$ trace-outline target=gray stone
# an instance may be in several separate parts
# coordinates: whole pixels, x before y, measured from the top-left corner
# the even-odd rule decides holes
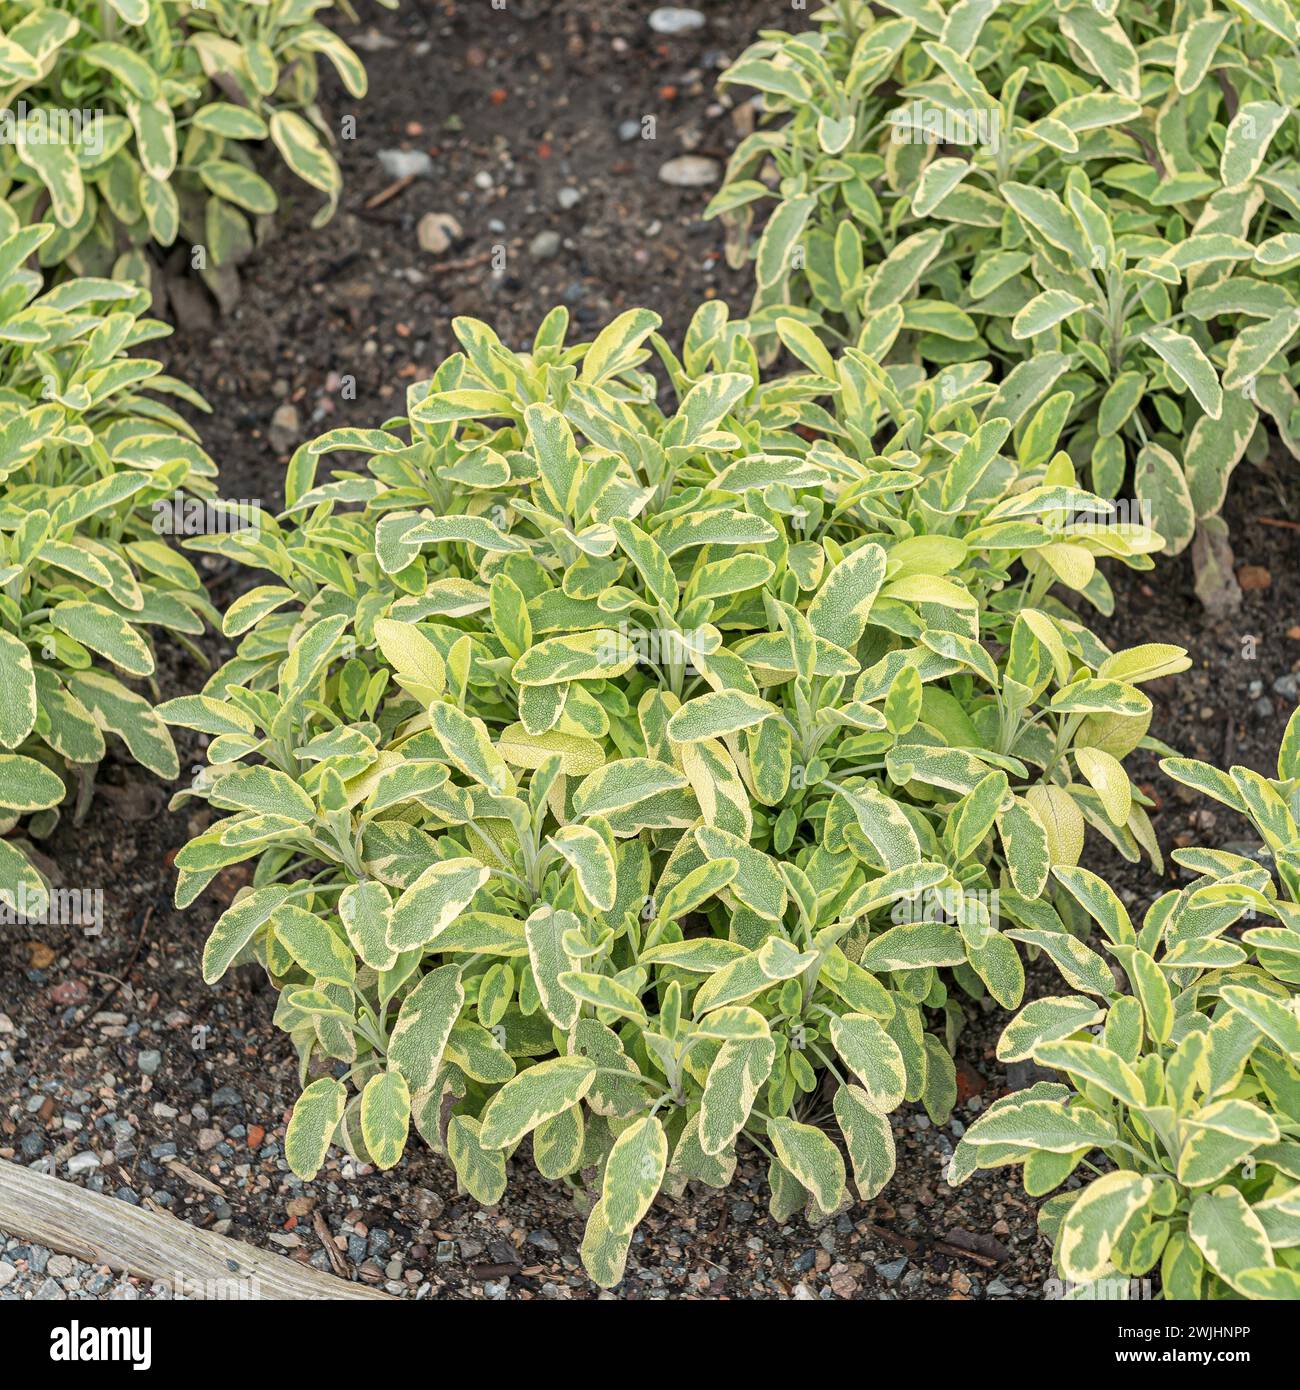
[[[152,1076],[157,1073],[161,1065],[162,1059],[161,1051],[152,1049],[140,1051],[137,1060],[137,1066],[143,1074]]]
[[[532,258],[538,260],[546,260],[554,258],[560,250],[561,240],[559,233],[552,230],[546,230],[536,235],[529,244],[529,253]]]
[[[272,447],[278,452],[286,452],[295,448],[300,441],[301,425],[299,413],[295,405],[290,402],[285,402],[276,408],[272,416],[268,433]]]
[[[414,150],[388,149],[380,151],[378,156],[384,172],[393,179],[413,177],[431,177],[435,165],[430,155],[424,151]]]
[[[569,210],[575,207],[582,199],[582,193],[576,188],[567,185],[559,190],[557,196],[557,201],[562,210]]]
[[[655,33],[671,36],[676,36],[702,28],[705,23],[705,16],[699,11],[689,7],[667,6],[655,9],[649,16],[649,26]]]
[[[11,1282],[17,1277],[17,1269],[11,1264],[4,1261],[0,1261],[0,1288],[4,1287]]]
[[[67,1162],[67,1171],[70,1176],[76,1176],[94,1171],[101,1166],[101,1160],[98,1154],[91,1151],[84,1151],[69,1158]]]
[[[697,155],[683,155],[665,162],[660,168],[658,174],[660,181],[671,186],[688,188],[709,186],[718,182],[721,175],[721,167],[717,160]]]
[[[902,1275],[908,1264],[907,1256],[902,1256],[890,1261],[877,1263],[874,1267],[876,1271],[882,1278],[891,1283],[895,1281]]]

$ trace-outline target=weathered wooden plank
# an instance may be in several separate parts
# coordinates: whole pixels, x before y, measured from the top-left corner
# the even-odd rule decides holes
[[[197,1297],[330,1300],[341,1299],[391,1299],[390,1295],[361,1284],[343,1280],[235,1240],[198,1229],[185,1222],[94,1193],[14,1163],[0,1159],[0,1230],[88,1262],[106,1265],[138,1277],[169,1283],[175,1291]]]

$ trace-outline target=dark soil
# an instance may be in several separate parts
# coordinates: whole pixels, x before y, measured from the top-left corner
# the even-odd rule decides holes
[[[278,504],[284,462],[295,443],[335,424],[373,425],[402,410],[402,392],[454,349],[449,320],[461,313],[489,320],[507,342],[522,345],[553,302],[567,302],[580,333],[633,304],[653,304],[676,335],[702,298],[720,295],[743,314],[747,279],[725,270],[718,227],[697,221],[709,191],[671,189],[656,179],[661,162],[686,150],[723,158],[737,137],[731,114],[716,104],[714,68],[777,17],[757,0],[710,8],[705,30],[665,40],[647,30],[648,3],[512,0],[508,9],[406,0],[396,15],[369,5],[362,30],[392,41],[365,52],[372,94],[357,106],[358,138],[343,145],[345,207],[325,230],[310,232],[305,203],[243,269],[243,298],[209,335],[190,324],[169,346],[169,369],[205,392],[215,409],[202,428],[228,496]],[[204,813],[164,813],[157,788],[127,762],[110,759],[88,823],[61,826],[46,848],[57,884],[104,888],[104,928],[0,926],[0,1154],[310,1263],[417,1297],[597,1297],[576,1256],[583,1226],[561,1189],[518,1162],[502,1205],[489,1212],[458,1196],[450,1169],[417,1142],[391,1174],[359,1169],[337,1151],[317,1181],[301,1185],[282,1160],[283,1127],[298,1088],[293,1047],[271,1024],[275,995],[249,971],[205,988],[197,964],[209,925],[246,879],[230,869],[196,909],[173,911],[171,858]],[[985,1173],[954,1192],[942,1172],[962,1124],[1008,1087],[993,1051],[1003,1016],[974,1009],[958,1053],[961,1098],[951,1125],[937,1131],[917,1106],[895,1116],[899,1171],[883,1196],[812,1229],[801,1218],[780,1226],[766,1213],[765,1164],[745,1153],[731,1189],[658,1202],[637,1236],[617,1298],[1043,1298],[1051,1260],[1013,1169]],[[1194,671],[1157,685],[1154,733],[1181,752],[1271,772],[1300,671],[1300,531],[1262,521],[1291,519],[1272,484],[1243,465],[1226,509],[1239,562],[1269,571],[1231,622],[1207,621],[1193,596],[1190,558],[1162,561],[1151,575],[1115,574],[1116,616],[1095,625],[1112,647],[1171,640],[1192,650]],[[1161,846],[1239,842],[1249,827],[1170,784],[1144,754],[1137,773],[1154,797]],[[1087,859],[1140,911],[1172,880],[1121,860],[1090,834]],[[402,146],[433,153],[434,172],[379,202],[391,183],[377,152]],[[415,225],[426,212],[452,212],[464,233],[442,258],[419,250]],[[194,689],[203,673],[173,655],[165,693]],[[656,115],[657,140],[619,140],[619,123]],[[553,260],[529,256],[532,239],[551,229],[564,239]],[[244,580],[214,572],[220,603]],[[562,187],[580,192],[576,207],[560,208]],[[182,747],[183,768],[200,762],[197,746]],[[504,270],[492,267],[493,247],[505,246]],[[331,91],[336,116],[352,109]]]

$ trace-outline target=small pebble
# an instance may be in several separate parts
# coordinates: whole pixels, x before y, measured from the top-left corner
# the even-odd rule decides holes
[[[529,255],[535,260],[546,260],[554,258],[560,250],[561,240],[559,233],[551,230],[546,230],[536,235],[529,244]]]
[[[675,6],[659,7],[650,13],[648,21],[650,27],[655,33],[671,36],[676,36],[702,28],[706,22],[704,14],[694,8]]]
[[[717,183],[721,176],[721,167],[718,161],[707,157],[694,155],[682,155],[665,162],[658,171],[660,181],[671,186],[687,188],[708,186]]]
[[[434,164],[430,155],[423,150],[410,150],[391,149],[380,151],[378,156],[384,172],[392,179],[399,179],[411,177],[430,177],[434,170]]]

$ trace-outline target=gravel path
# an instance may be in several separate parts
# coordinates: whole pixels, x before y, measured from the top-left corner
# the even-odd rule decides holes
[[[107,1266],[95,1266],[23,1241],[0,1231],[0,1301],[62,1301],[75,1300],[136,1301],[174,1298],[170,1285],[161,1282],[150,1284],[132,1277],[115,1273]]]

